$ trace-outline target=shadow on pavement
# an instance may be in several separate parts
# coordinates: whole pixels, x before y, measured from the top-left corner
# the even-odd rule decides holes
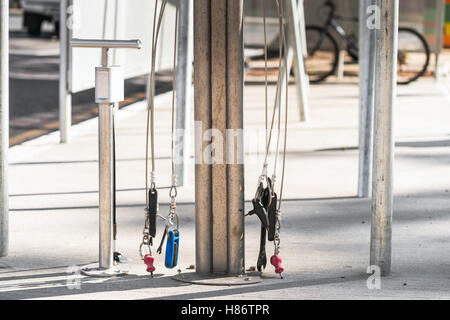
[[[337,284],[346,282],[361,281],[368,279],[366,274],[355,274],[357,275],[314,279],[305,280],[287,281],[286,279],[275,282],[265,283],[253,285],[234,287],[231,289],[225,289],[210,291],[174,295],[152,298],[152,299],[175,300],[204,299],[211,298],[224,297],[237,294],[257,293],[263,291],[269,291],[294,288],[298,288],[330,284]],[[282,299],[287,297],[278,297]],[[272,297],[276,299],[276,296]]]
[[[214,287],[221,288],[217,290],[199,291],[203,288],[212,288],[212,286],[195,285],[181,282],[172,279],[171,276],[164,276],[152,278],[148,275],[143,276],[133,275],[106,279],[98,278],[89,278],[85,277],[81,278],[80,289],[69,289],[68,282],[73,285],[73,278],[67,278],[63,280],[53,280],[27,283],[26,281],[20,284],[13,284],[9,290],[8,285],[2,285],[2,281],[42,278],[68,276],[67,273],[58,272],[52,273],[48,273],[40,275],[34,275],[22,277],[16,277],[0,278],[0,299],[8,300],[23,299],[36,299],[69,297],[76,294],[79,299],[84,294],[115,292],[124,292],[132,290],[173,288],[174,289],[182,287],[191,286],[200,292],[165,295],[161,296],[155,296],[155,293],[160,294],[165,291],[149,291],[149,299],[175,300],[188,299],[201,299],[219,297],[224,297],[236,294],[254,293],[284,289],[323,285],[357,281],[363,281],[367,278],[367,274],[358,274],[346,276],[339,276],[324,278],[290,281],[285,279],[274,281],[270,279],[266,280],[260,284],[244,286],[222,287]]]
[[[143,289],[150,289],[173,288],[186,286],[190,285],[173,280],[170,276],[160,276],[156,275],[154,279],[149,275],[141,276],[133,275],[111,278],[94,278],[82,277],[80,280],[80,289],[70,288],[74,283],[74,278],[70,278],[68,273],[62,273],[58,272],[22,278],[23,279],[29,279],[59,277],[64,276],[65,279],[34,282],[15,283],[14,285],[2,285],[3,279],[0,277],[0,300],[6,300],[29,299],[38,299],[54,297],[55,298],[60,298],[64,296],[88,294],[112,291],[116,292]],[[11,277],[15,280],[20,280],[20,277]]]

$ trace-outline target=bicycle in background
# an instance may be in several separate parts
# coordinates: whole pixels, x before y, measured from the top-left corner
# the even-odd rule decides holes
[[[357,62],[359,53],[357,36],[350,34],[349,36],[339,24],[337,20],[346,21],[358,22],[358,18],[341,16],[336,13],[336,6],[332,0],[328,0],[323,4],[330,9],[326,22],[324,26],[318,26],[310,25],[306,26],[306,33],[308,52],[308,57],[306,61],[306,66],[309,77],[311,83],[318,83],[323,81],[331,75],[335,74],[339,61],[339,46],[336,40],[329,31],[334,29],[346,46],[345,49],[354,62]],[[414,29],[410,28],[400,27],[398,33],[398,67],[397,84],[409,84],[424,75],[428,68],[430,57],[430,51],[428,43],[422,35]]]

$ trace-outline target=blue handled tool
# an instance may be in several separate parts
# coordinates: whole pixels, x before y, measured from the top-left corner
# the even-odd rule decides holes
[[[170,269],[171,269],[177,266],[179,249],[179,229],[169,230],[168,235],[166,247],[165,262],[165,266]]]
[[[166,242],[165,261],[165,267],[171,269],[177,266],[178,261],[179,247],[179,220],[178,216],[176,212],[176,207],[173,198],[172,202],[169,215],[166,219],[166,224],[162,238],[159,246],[157,251],[160,255],[162,253],[164,242]],[[167,242],[165,240],[167,236]]]

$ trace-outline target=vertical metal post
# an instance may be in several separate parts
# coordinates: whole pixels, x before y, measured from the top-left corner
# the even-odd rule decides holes
[[[228,253],[228,273],[236,275],[245,273],[244,248],[244,174],[243,149],[243,94],[244,80],[243,55],[244,51],[243,22],[243,1],[228,0],[227,27],[227,127],[227,179],[227,186],[228,220],[227,225]]]
[[[306,96],[309,96],[310,88],[309,76],[306,67],[306,62],[308,55],[308,50],[306,32],[306,22],[305,17],[304,0],[298,0],[297,6],[298,6],[299,25],[300,33],[300,39],[302,43],[302,48],[304,63],[305,75],[307,87],[307,91]]]
[[[286,82],[286,72],[290,73],[291,68],[293,60],[294,60],[294,51],[288,48],[287,53],[287,57],[286,57],[288,68],[287,66],[287,70],[283,66],[282,71],[280,88],[280,92],[285,92],[287,83]],[[279,100],[276,96],[275,98],[275,104],[278,109]],[[281,99],[281,103],[282,103],[281,109],[284,107],[285,99]],[[287,43],[289,40],[289,36],[290,36],[288,32],[286,32]]]
[[[368,8],[376,3],[376,0],[361,0],[359,11],[359,70],[360,105],[359,134],[359,162],[358,185],[358,197],[365,198],[370,196],[372,189],[372,175],[373,143],[374,91],[375,61],[375,26],[368,25]]]
[[[113,36],[115,40],[122,39],[124,38],[124,22],[126,14],[126,0],[116,0],[114,7],[114,23]],[[124,61],[123,51],[119,50],[113,50],[113,59],[112,61],[114,65],[122,65]]]
[[[376,53],[375,100],[374,150],[373,173],[372,216],[370,255],[370,264],[378,266],[382,276],[389,275],[391,270],[391,248],[393,201],[393,171],[394,149],[393,117],[394,113],[396,94],[397,52],[398,44],[398,20],[399,4],[398,0],[378,0],[377,4],[380,11],[380,27],[376,32]]]
[[[307,50],[306,28],[305,16],[304,5],[304,0],[298,0],[297,6],[298,6],[299,27],[300,33],[300,38],[302,45],[303,56],[306,61],[308,55]]]
[[[71,42],[72,47],[93,48],[102,48],[101,68],[96,68],[96,86],[95,99],[99,106],[99,126],[98,130],[99,144],[99,268],[94,269],[86,268],[81,270],[85,275],[102,276],[112,276],[124,273],[128,272],[120,268],[119,264],[114,265],[114,230],[115,190],[114,118],[116,106],[119,102],[124,100],[124,84],[123,71],[120,66],[110,67],[110,48],[120,48],[141,49],[142,45],[141,40],[98,40],[72,39]]]
[[[211,167],[209,163],[211,155],[204,155],[204,151],[211,142],[203,140],[204,132],[211,128],[211,48],[210,44],[211,36],[211,4],[210,0],[194,0],[194,39],[194,54],[195,66],[194,71],[195,109],[194,109],[196,125],[195,131],[195,148],[196,152],[195,157],[195,213],[196,247],[196,271],[199,273],[210,273],[213,271],[212,260],[212,210]]]
[[[439,75],[439,60],[443,45],[444,19],[445,21],[445,0],[436,0],[436,36],[435,57],[435,78],[438,79]]]
[[[69,45],[70,31],[67,25],[67,10],[70,0],[61,0],[60,5],[60,47],[60,58],[59,81],[59,118],[60,138],[60,142],[64,143],[68,142],[70,137],[71,117],[72,104],[70,91],[68,86],[69,62],[70,51],[71,49]]]
[[[338,60],[338,64],[336,70],[336,75],[338,80],[341,81],[344,79],[344,75],[345,59],[346,52],[345,50],[341,50],[339,51]]]
[[[306,75],[303,57],[303,53],[300,29],[300,22],[298,14],[297,1],[295,0],[286,0],[285,2],[287,26],[288,26],[288,50],[293,51],[294,67],[294,74],[296,79],[297,97],[300,116],[300,121],[307,121],[309,118],[307,94],[308,92],[308,80]],[[289,67],[290,69],[291,64],[290,62]]]
[[[114,190],[113,183],[114,179],[113,160],[113,132],[114,110],[114,104],[104,103],[106,104],[99,104],[99,242],[100,246],[99,251],[99,267],[102,269],[109,269],[113,267],[113,224],[112,220],[113,214],[113,196]],[[102,67],[109,67],[109,48],[102,48]]]
[[[193,0],[184,0],[179,2],[179,16],[178,39],[178,48],[176,78],[177,97],[176,127],[178,131],[176,138],[175,152],[176,156],[175,170],[177,178],[177,182],[179,186],[183,186],[187,182],[188,176],[188,172],[191,130],[190,129],[192,72],[192,61],[193,31]]]
[[[0,151],[0,257],[8,255],[9,233],[9,223],[8,180],[8,160],[9,138],[9,0],[0,0],[0,144],[1,142]]]

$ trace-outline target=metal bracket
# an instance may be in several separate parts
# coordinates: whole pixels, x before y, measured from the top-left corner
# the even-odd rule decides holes
[[[217,274],[205,274],[193,272],[189,272],[185,273],[181,273],[171,278],[177,281],[194,284],[205,285],[228,286],[248,285],[253,284],[260,283],[264,280],[258,275],[247,275],[233,276]]]

